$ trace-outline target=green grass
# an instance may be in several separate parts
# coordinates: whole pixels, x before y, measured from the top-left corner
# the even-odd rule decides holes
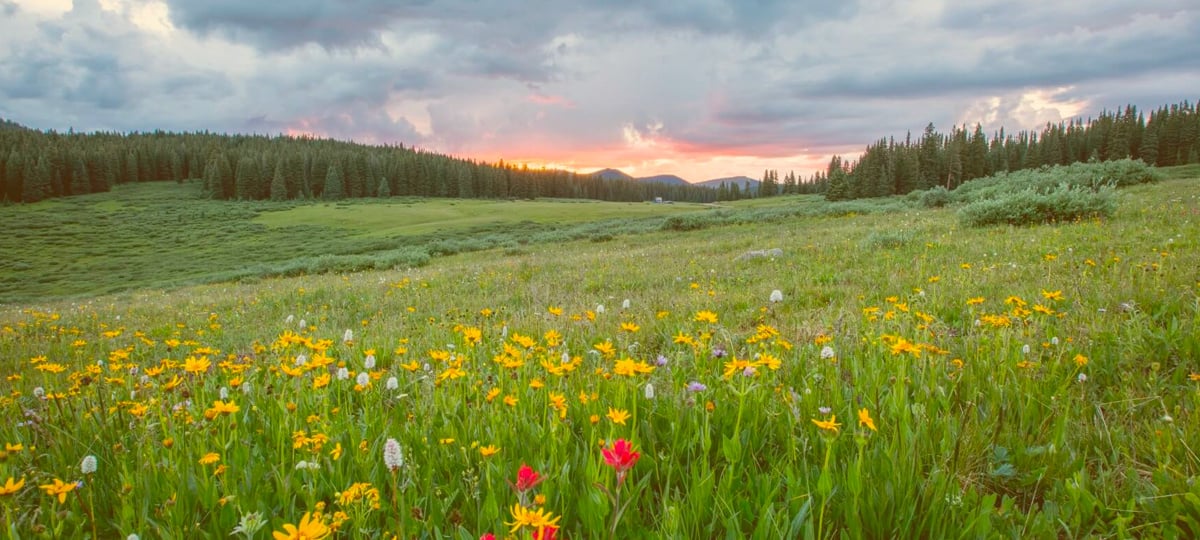
[[[648,232],[595,242],[588,236],[448,255],[419,268],[299,276],[17,305],[0,311],[0,372],[9,384],[0,412],[24,421],[1,424],[0,482],[25,479],[25,486],[0,497],[7,532],[13,537],[166,537],[225,538],[251,512],[264,516],[260,539],[322,508],[322,522],[341,521],[337,538],[409,536],[474,539],[485,532],[508,533],[513,505],[537,493],[566,538],[912,538],[1195,537],[1200,531],[1200,421],[1200,337],[1200,181],[1193,178],[1123,188],[1114,217],[1040,226],[960,228],[953,209],[901,210],[894,200],[856,207],[728,209],[699,232]],[[619,504],[630,503],[618,521],[613,510],[619,484],[599,445],[628,439],[642,455],[620,486]],[[338,499],[357,481],[377,490],[379,508]],[[511,486],[522,463],[546,478],[522,497]],[[85,482],[61,503],[36,487],[57,480]],[[381,457],[388,438],[404,448],[405,465],[391,472]],[[238,412],[204,418],[225,387]],[[745,250],[783,248],[783,257],[734,261]],[[649,374],[620,375],[625,360],[655,367]],[[87,454],[98,457],[98,472],[84,476],[78,466]],[[188,358],[212,363],[196,373],[183,369]],[[817,426],[833,417],[842,425],[836,433]],[[630,414],[623,425],[608,418],[611,409]],[[355,389],[357,373],[368,373],[369,386]],[[858,423],[865,408],[878,430]],[[575,370],[559,374],[564,352]],[[612,358],[595,347],[610,341]],[[508,536],[530,538],[528,527]],[[784,301],[767,302],[777,288]]]
[[[211,201],[202,197],[197,184],[155,183],[118,185],[113,192],[5,207],[0,212],[0,227],[9,232],[0,241],[0,302],[86,296],[149,287],[174,287],[190,284],[302,273],[418,265],[434,255],[544,241],[593,236],[604,230],[625,233],[655,229],[665,215],[705,211],[701,205],[596,202],[590,201],[376,200],[360,200],[337,203]]]
[[[596,201],[542,200],[423,200],[418,199],[403,203],[366,201],[340,204],[327,203],[306,205],[284,210],[260,214],[253,222],[275,228],[305,225],[337,228],[351,234],[369,237],[386,237],[420,235],[438,232],[457,232],[480,228],[529,222],[543,224],[564,224],[622,218],[654,217],[703,210],[707,205],[695,204],[620,203]]]

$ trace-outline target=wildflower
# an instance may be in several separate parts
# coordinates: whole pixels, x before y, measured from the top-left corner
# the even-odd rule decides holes
[[[865,426],[872,431],[877,431],[874,421],[871,417],[869,413],[868,409],[864,408],[858,411],[858,417],[859,425]]]
[[[97,470],[97,458],[93,455],[88,455],[83,458],[81,465],[81,472],[86,475],[90,474],[94,474]]]
[[[603,448],[602,455],[605,461],[609,466],[613,467],[617,475],[618,480],[618,484],[622,484],[627,471],[634,466],[640,457],[640,453],[633,450],[632,444],[628,441],[624,439],[617,439],[611,448]]]
[[[274,540],[319,540],[325,538],[330,532],[329,527],[322,523],[319,516],[314,519],[311,513],[305,513],[298,525],[286,524],[283,527],[283,532],[275,531],[273,535]]]
[[[211,366],[211,363],[208,358],[203,356],[198,359],[194,357],[190,356],[185,359],[184,368],[185,372],[196,374],[198,375],[207,372]]]
[[[526,464],[522,464],[518,471],[517,480],[515,486],[518,492],[525,492],[534,487],[544,479],[539,474]]]
[[[622,322],[620,325],[620,331],[631,333],[635,333],[639,331],[640,327],[636,324],[632,322]]]
[[[966,302],[968,306],[978,305],[982,304],[985,300],[985,298],[981,296],[979,297],[975,297],[969,298]]]
[[[711,353],[714,358],[721,358],[725,357],[727,353],[725,349],[721,346],[717,346],[712,348]]]
[[[770,293],[769,300],[770,303],[777,303],[782,302],[783,298],[783,293],[779,290],[774,290]]]
[[[716,313],[711,311],[704,310],[696,313],[693,320],[696,322],[715,324],[718,322],[718,317]]]
[[[402,450],[398,442],[394,439],[388,438],[385,443],[383,456],[385,464],[393,473],[403,466],[404,462],[403,457]]]
[[[24,478],[16,481],[10,476],[3,485],[0,485],[0,496],[4,496],[14,494],[16,493],[24,486],[25,482]]]
[[[349,379],[349,372],[347,368],[342,367],[337,370],[337,380],[345,380]]]
[[[364,365],[365,369],[370,370],[374,369],[376,365],[376,357],[372,354],[368,354],[364,361]]]
[[[655,399],[655,390],[653,385],[649,382],[645,385],[644,392],[645,397],[647,400],[651,400]]]
[[[820,352],[820,357],[825,360],[831,359],[835,357],[835,351],[831,346],[825,345]]]
[[[64,504],[68,493],[69,493],[78,487],[78,484],[74,483],[66,483],[55,477],[52,484],[38,486],[45,491],[48,496],[57,497],[60,504]],[[18,490],[21,486],[17,486]]]
[[[697,381],[693,381],[688,384],[687,389],[690,392],[694,393],[701,392],[707,390],[707,386]]]
[[[561,316],[564,310],[560,307],[554,306],[550,306],[546,309],[551,315],[556,316]]]
[[[342,339],[344,343],[349,344],[353,342],[354,337],[353,330],[347,329],[344,333]]]
[[[500,449],[493,445],[487,445],[479,448],[479,452],[483,458],[489,457],[499,453]]]
[[[622,310],[626,310],[630,309],[631,303],[630,299],[627,298],[623,300],[622,306]]]
[[[496,540],[496,538],[494,534],[490,533],[486,533],[482,535],[481,536],[479,540]]]
[[[1087,357],[1081,354],[1076,354],[1073,360],[1078,367],[1083,367],[1087,365],[1089,361]]]
[[[1077,382],[1082,383],[1086,382],[1088,377],[1085,373],[1079,373],[1077,377]]]
[[[605,313],[605,306],[602,304],[598,304],[595,310],[594,310],[596,314],[601,314]]]
[[[669,360],[666,356],[659,354],[656,358],[655,362],[656,366],[660,367],[664,367],[668,364]]]
[[[611,408],[610,406],[606,415],[614,424],[626,425],[626,420],[630,418],[630,414],[627,410]]]
[[[332,376],[328,373],[324,373],[313,378],[312,389],[319,389],[328,386]]]
[[[526,508],[518,503],[513,505],[511,512],[513,518],[513,522],[507,524],[511,526],[510,533],[515,533],[523,527],[528,527],[535,530],[535,537],[541,538],[543,534],[550,528],[557,529],[557,524],[560,518],[554,516],[548,511],[544,509],[536,509]]]
[[[835,434],[839,432],[840,424],[836,422],[836,415],[832,415],[828,420],[823,420],[811,419],[812,422],[818,427],[823,430],[829,431]]]
[[[356,384],[361,387],[366,387],[370,385],[370,377],[368,373],[364,372],[360,372],[356,378]]]
[[[202,465],[207,465],[215,463],[220,460],[220,454],[213,452],[207,453],[198,460],[198,463]]]
[[[232,401],[227,402],[219,401],[214,401],[212,407],[205,412],[205,417],[211,419],[221,414],[229,415],[238,412],[241,408]]]
[[[258,530],[262,528],[267,523],[262,517],[261,512],[253,512],[242,515],[236,528],[231,531],[231,534],[243,534],[248,538],[252,538]]]
[[[388,378],[385,384],[385,388],[390,391],[391,390],[398,390],[398,382],[397,377],[393,376]]]
[[[1041,295],[1047,300],[1052,300],[1057,301],[1063,299],[1063,294],[1061,290],[1051,291],[1042,290]]]

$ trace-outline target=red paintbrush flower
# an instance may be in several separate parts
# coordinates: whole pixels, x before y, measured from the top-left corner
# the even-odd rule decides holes
[[[480,540],[496,540],[495,534],[491,533],[484,533],[480,538]]]
[[[518,471],[517,480],[515,487],[518,492],[524,492],[532,488],[542,481],[543,479],[539,474],[526,464],[522,464]]]
[[[634,466],[640,457],[640,453],[633,450],[632,444],[628,441],[624,439],[619,439],[613,443],[612,448],[606,448],[602,450],[603,457],[608,465],[612,466],[617,474],[618,486],[623,483],[627,471]]]
[[[556,536],[558,528],[554,526],[548,526],[533,533],[533,540],[556,540]]]

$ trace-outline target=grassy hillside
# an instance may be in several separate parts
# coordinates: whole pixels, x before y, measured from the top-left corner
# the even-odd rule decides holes
[[[566,200],[510,201],[434,199],[370,199],[330,203],[213,201],[202,197],[198,184],[152,183],[118,185],[112,192],[0,208],[0,252],[7,254],[0,261],[0,302],[98,294],[144,287],[165,287],[252,277],[355,269],[419,266],[432,255],[499,247],[512,248],[531,241],[581,238],[657,227],[664,215],[703,211],[703,205],[685,204],[663,205]]]
[[[486,532],[526,539],[546,517],[568,538],[1088,537],[1099,536],[1194,537],[1200,534],[1200,425],[1196,416],[1200,398],[1200,180],[1193,177],[1121,189],[1115,217],[1032,227],[960,228],[955,209],[803,212],[767,222],[713,219],[702,232],[664,232],[540,243],[444,256],[424,267],[137,291],[88,299],[12,306],[0,313],[0,370],[11,385],[0,412],[27,421],[0,426],[7,450],[0,471],[2,505],[9,532],[55,531],[65,537],[224,537],[257,514],[265,523],[257,538],[308,519],[337,529],[336,537],[412,536],[478,538]],[[345,209],[284,207],[285,222],[310,222],[313,244],[334,245],[367,235],[364,220],[338,221]],[[290,228],[249,206],[233,206],[212,221],[265,236],[263,250]],[[614,446],[629,441],[641,457],[618,477]],[[519,466],[529,464],[544,480],[524,492],[516,490]],[[403,463],[392,469],[383,458],[390,438],[402,448]],[[735,261],[745,251],[777,247],[784,256]],[[194,267],[209,259],[184,249],[156,259],[189,258]],[[98,459],[94,474],[79,469],[88,454]],[[138,203],[125,203],[111,213],[137,213]]]

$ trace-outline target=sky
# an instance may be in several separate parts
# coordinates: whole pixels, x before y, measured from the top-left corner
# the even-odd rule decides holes
[[[981,123],[989,134],[1003,126],[1010,132],[1133,104],[1146,109],[1200,97],[1200,3],[1193,0],[1088,1],[1006,0],[829,1],[825,0],[535,0],[521,3],[495,0],[0,0],[0,116],[40,129],[88,131],[204,130],[227,133],[304,134],[370,143],[404,144],[461,157],[587,171],[613,166],[633,175],[677,174],[692,182],[740,174],[760,178],[765,168],[808,175],[824,168],[833,154],[855,157],[868,144],[886,136],[918,135],[930,121],[942,132],[956,125]]]

